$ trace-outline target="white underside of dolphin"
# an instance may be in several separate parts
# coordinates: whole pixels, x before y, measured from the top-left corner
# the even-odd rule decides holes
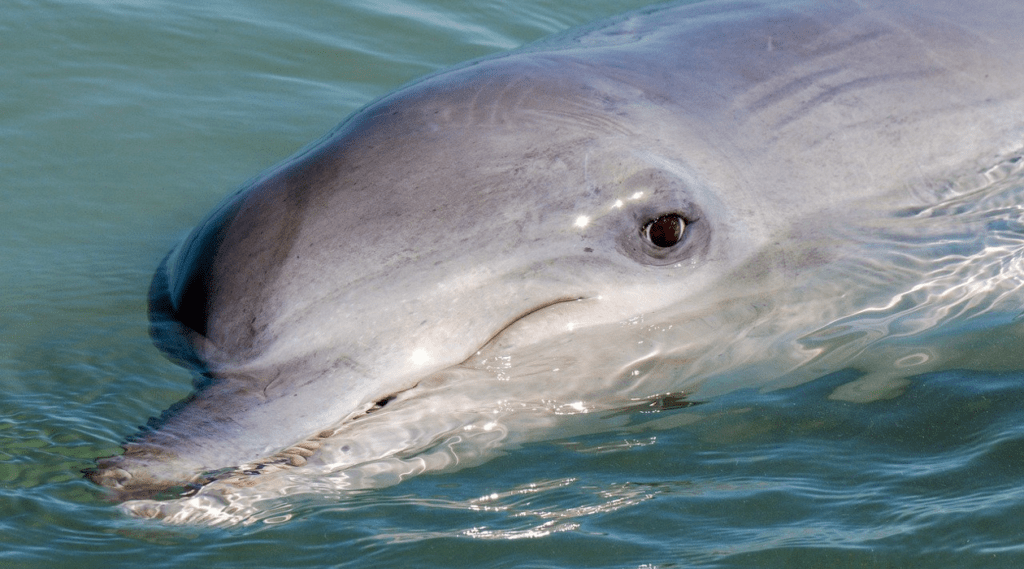
[[[620,427],[630,420],[618,411],[638,406],[683,407],[742,388],[773,389],[795,385],[847,367],[863,371],[862,379],[833,393],[851,401],[893,396],[909,377],[940,365],[956,350],[935,353],[922,341],[937,327],[962,326],[965,334],[998,326],[1014,338],[1022,299],[1021,171],[1024,130],[1024,4],[1005,1],[798,1],[708,2],[642,11],[427,77],[363,108],[323,139],[234,193],[167,257],[150,292],[154,337],[161,348],[200,377],[196,393],[125,444],[125,455],[101,459],[88,476],[118,493],[135,513],[173,519],[239,522],[255,514],[241,505],[248,487],[260,486],[258,497],[301,486],[328,491],[393,484],[408,474],[474,464],[518,441]],[[976,350],[957,365],[989,365],[993,359]],[[697,407],[668,415],[668,423],[697,420]],[[183,491],[191,496],[167,502],[143,498]]]

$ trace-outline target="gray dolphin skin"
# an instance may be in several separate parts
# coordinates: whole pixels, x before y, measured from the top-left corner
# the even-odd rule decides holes
[[[396,407],[413,408],[419,393],[452,382],[493,400],[604,401],[607,409],[661,393],[705,399],[749,383],[767,384],[815,357],[817,376],[829,372],[829,360],[780,346],[797,336],[812,353],[806,334],[915,287],[927,270],[857,271],[861,259],[882,259],[898,268],[900,250],[935,256],[921,244],[938,235],[987,235],[996,225],[979,217],[951,215],[937,223],[935,206],[959,195],[947,182],[1019,165],[1024,136],[1024,2],[992,0],[743,0],[662,6],[629,14],[420,79],[364,107],[319,141],[233,193],[166,257],[152,282],[150,311],[155,342],[171,359],[196,371],[197,390],[124,444],[124,454],[100,459],[86,475],[124,500],[180,492],[271,463],[304,464],[323,440]],[[736,372],[769,360],[756,376]],[[668,352],[675,367],[651,367]],[[644,341],[668,329],[661,344]]]

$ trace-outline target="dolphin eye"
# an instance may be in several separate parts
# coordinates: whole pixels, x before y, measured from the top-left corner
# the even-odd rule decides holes
[[[673,213],[664,215],[646,223],[641,230],[641,235],[649,242],[655,246],[661,248],[668,248],[673,246],[681,241],[686,226],[686,222],[682,216]]]

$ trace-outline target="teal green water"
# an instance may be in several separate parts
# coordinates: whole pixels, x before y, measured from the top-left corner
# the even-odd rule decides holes
[[[0,13],[0,192],[0,312],[0,567],[214,566],[219,567],[674,567],[707,566],[798,567],[1020,567],[1024,562],[1024,411],[1024,372],[941,371],[918,378],[901,397],[867,404],[842,403],[826,397],[850,375],[841,371],[800,387],[766,394],[741,391],[712,403],[721,412],[714,421],[671,429],[634,429],[525,445],[475,468],[413,478],[383,490],[297,499],[286,522],[279,518],[235,528],[174,527],[127,517],[78,474],[97,456],[114,454],[126,433],[189,392],[190,377],[160,356],[147,337],[145,307],[148,279],[165,252],[229,190],[323,134],[364,103],[419,75],[645,4],[639,1],[545,2],[286,2],[213,0],[203,3],[147,1],[12,2]]]

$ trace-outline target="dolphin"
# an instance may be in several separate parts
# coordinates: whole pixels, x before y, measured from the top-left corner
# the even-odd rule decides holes
[[[228,476],[258,476],[267,466],[296,467],[314,459],[326,441],[372,420],[385,425],[389,409],[417,409],[418,417],[463,417],[528,407],[555,413],[647,405],[684,406],[744,387],[783,388],[847,366],[872,346],[873,331],[894,329],[894,305],[941,304],[952,319],[1019,310],[1021,273],[1007,268],[1006,258],[1019,259],[1019,192],[992,187],[1001,174],[1020,170],[1024,131],[1024,2],[996,0],[713,0],[645,9],[425,77],[368,104],[321,139],[231,194],[164,258],[151,284],[150,314],[154,341],[171,359],[195,372],[196,390],[125,442],[123,455],[100,458],[86,476],[124,499],[188,492]],[[895,366],[936,359],[922,347],[876,351]],[[886,378],[868,373],[860,388],[888,397]],[[918,330],[938,324],[920,313],[900,324]],[[962,287],[987,266],[984,287]]]

